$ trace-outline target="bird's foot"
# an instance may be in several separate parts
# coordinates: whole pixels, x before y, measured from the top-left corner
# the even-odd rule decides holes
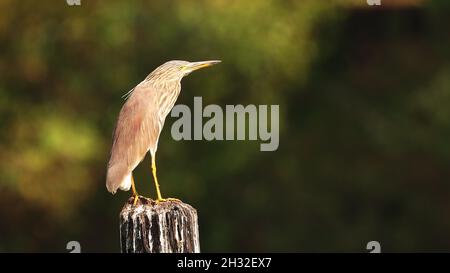
[[[182,201],[176,198],[157,198],[159,199],[155,200],[156,203],[164,202],[173,201],[180,202]]]
[[[133,205],[134,207],[139,199],[139,196],[137,195],[132,196],[134,197],[133,201]]]

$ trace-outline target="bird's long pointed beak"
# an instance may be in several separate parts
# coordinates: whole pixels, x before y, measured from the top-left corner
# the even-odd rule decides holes
[[[185,69],[190,71],[194,71],[205,67],[211,66],[213,65],[222,62],[219,60],[212,60],[208,61],[204,61],[196,62],[192,62],[187,65],[186,65]]]

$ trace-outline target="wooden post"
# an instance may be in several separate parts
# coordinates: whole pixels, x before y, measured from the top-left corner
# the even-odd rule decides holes
[[[193,207],[180,201],[169,201],[157,203],[153,200],[141,196],[134,206],[132,196],[124,206],[120,214],[120,240],[122,253],[200,253],[197,213]]]

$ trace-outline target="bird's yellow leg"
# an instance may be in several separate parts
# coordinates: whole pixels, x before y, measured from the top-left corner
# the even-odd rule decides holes
[[[133,203],[133,205],[137,205],[136,204],[139,198],[139,196],[136,190],[134,180],[133,175],[131,175],[131,181],[132,193],[134,198]]]
[[[152,161],[151,163],[152,173],[156,189],[157,197],[156,203],[162,202],[169,201],[180,201],[180,200],[173,198],[162,198],[159,187],[158,178],[157,180],[156,170],[155,155],[152,155],[151,159]]]
[[[163,200],[163,199],[160,192],[159,185],[156,173],[156,166],[155,159],[156,155],[152,155],[151,160],[151,166],[153,178],[155,184],[157,196],[157,200],[155,201],[159,201]]]

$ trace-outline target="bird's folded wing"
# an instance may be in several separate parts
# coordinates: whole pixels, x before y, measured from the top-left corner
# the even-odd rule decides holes
[[[119,187],[128,190],[130,185],[124,187],[124,184],[129,184],[130,174],[133,170],[142,160],[149,149],[153,149],[156,145],[159,134],[158,124],[154,109],[151,106],[157,95],[153,90],[148,90],[148,87],[142,87],[138,85],[132,94],[125,103],[120,111],[116,127],[114,131],[110,159],[108,164],[106,185],[109,192],[115,193]]]

